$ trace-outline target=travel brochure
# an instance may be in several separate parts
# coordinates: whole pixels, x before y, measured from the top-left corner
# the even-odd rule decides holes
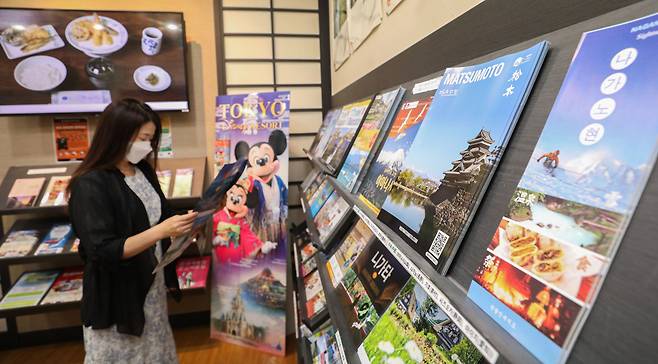
[[[328,179],[325,179],[312,196],[308,201],[309,205],[310,215],[313,219],[317,214],[327,201],[334,191],[334,187],[333,186]]]
[[[374,99],[357,134],[337,177],[337,180],[344,185],[347,190],[352,191],[357,188],[361,180],[361,173],[368,168],[374,156],[373,150],[376,150],[379,143],[388,130],[391,120],[390,116],[397,108],[397,104],[400,100],[400,95],[405,91],[398,87],[397,89],[377,94]]]
[[[0,258],[25,256],[30,253],[35,245],[39,240],[39,234],[38,230],[33,230],[21,230],[11,231],[0,246]]]
[[[0,310],[5,309],[34,306],[38,305],[41,300],[56,279],[59,273],[58,271],[39,271],[37,272],[29,272],[23,273],[17,281],[0,301]]]
[[[31,207],[35,205],[43,185],[45,181],[45,177],[39,177],[37,178],[22,178],[16,179],[7,197],[6,208],[12,209],[13,208],[24,208]]]
[[[197,288],[205,288],[210,267],[211,256],[204,256],[202,257],[185,258],[179,259],[176,263],[176,271],[180,288],[181,290]]]
[[[170,189],[172,177],[172,171],[170,170],[157,170],[156,173],[161,189],[164,195],[168,198],[170,195]]]
[[[339,342],[339,333],[337,329],[329,323],[327,325],[319,330],[308,338],[313,364],[339,364],[343,363],[341,356],[341,348]]]
[[[40,202],[40,206],[60,206],[67,205],[68,201],[66,195],[66,190],[71,177],[69,176],[54,176],[50,178],[47,187]]]
[[[330,136],[321,159],[332,173],[336,173],[342,164],[347,152],[351,146],[362,122],[363,118],[371,103],[372,99],[368,98],[342,107],[334,129]]]
[[[65,247],[70,243],[73,235],[73,229],[71,224],[55,224],[41,242],[33,255],[39,255],[58,254],[63,252]]]
[[[48,221],[31,223],[27,223],[23,220],[16,222],[4,240],[0,245],[0,259],[14,257],[19,257],[31,255],[38,255],[57,254],[73,252],[77,252],[76,238],[74,238],[71,224],[58,222],[52,223]]]
[[[328,111],[324,118],[320,128],[317,133],[311,146],[309,153],[315,158],[321,158],[325,150],[330,137],[333,133],[338,118],[341,112],[341,108],[335,108]]]
[[[345,236],[337,251],[326,261],[326,266],[329,277],[334,287],[337,287],[343,279],[344,274],[352,265],[366,245],[375,239],[374,234],[362,219],[358,218],[350,230]]]
[[[315,224],[318,230],[319,236],[319,240],[318,244],[324,249],[328,248],[329,244],[331,243],[328,239],[337,227],[338,228],[343,219],[350,211],[350,205],[340,196],[338,192],[334,192],[330,197],[314,219]]]
[[[407,364],[425,363],[476,364],[484,362],[483,356],[455,322],[450,317],[428,294],[414,279],[409,279],[398,295],[379,320],[358,350],[359,358],[362,364],[377,363],[396,363]]]
[[[307,318],[311,318],[323,310],[326,306],[326,298],[324,292],[325,291],[321,291],[311,298],[307,298],[306,305],[306,310]]]
[[[512,196],[507,210],[492,238],[482,262],[476,269],[467,296],[541,361],[547,364],[564,362],[595,300],[654,164],[657,153],[658,118],[653,111],[657,89],[658,69],[654,66],[658,47],[647,38],[655,36],[658,14],[584,33],[540,137],[519,183]]]
[[[360,200],[364,202],[373,212],[378,213],[383,203],[399,173],[406,154],[428,112],[436,87],[419,90],[416,85],[425,84],[429,81],[424,78],[419,81],[410,83],[409,91],[406,91],[395,116],[378,152],[377,156],[371,164],[358,190]],[[435,84],[441,79],[435,75],[428,80]]]
[[[304,262],[311,258],[316,254],[318,250],[317,249],[313,244],[309,242],[304,245],[300,250],[301,257],[301,261]]]
[[[335,291],[340,305],[340,311],[347,321],[351,337],[355,345],[360,345],[410,277],[408,272],[404,268],[381,242],[375,238],[361,252],[350,268],[345,271],[342,280]]]
[[[505,55],[477,65],[447,69],[437,90],[427,115],[400,166],[400,170],[383,204],[378,217],[441,273],[445,274],[466,231],[500,159],[530,92],[548,49],[548,43],[544,41],[529,48]]]
[[[48,304],[72,302],[76,302],[82,300],[82,290],[83,272],[82,268],[72,268],[64,271],[59,275],[40,304]]]
[[[194,168],[183,168],[181,169],[176,169],[175,174],[172,195],[171,193],[171,198],[190,197],[192,193],[192,186],[194,174]]]

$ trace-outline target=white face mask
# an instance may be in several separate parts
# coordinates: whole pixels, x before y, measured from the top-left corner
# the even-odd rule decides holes
[[[127,159],[130,163],[135,164],[139,163],[143,159],[152,152],[152,147],[150,141],[134,141],[130,146],[126,156]]]

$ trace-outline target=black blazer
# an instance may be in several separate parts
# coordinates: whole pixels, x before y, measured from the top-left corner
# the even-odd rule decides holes
[[[75,179],[72,183],[69,204],[69,212],[74,231],[80,239],[79,254],[84,262],[83,293],[81,305],[81,316],[83,325],[98,329],[108,328],[116,323],[118,332],[137,336],[141,336],[145,320],[143,309],[146,296],[154,280],[153,270],[157,263],[154,246],[129,259],[122,259],[124,244],[127,238],[147,230],[150,226],[146,209],[139,198],[124,181],[124,176],[117,168],[110,170],[94,170]],[[143,173],[160,196],[162,209],[160,222],[174,214],[162,192],[155,172],[148,162],[142,161],[137,166]],[[180,295],[174,262],[165,267],[165,280],[167,287],[171,289],[175,299],[180,301]],[[161,241],[163,253],[169,248],[171,242],[167,239]]]

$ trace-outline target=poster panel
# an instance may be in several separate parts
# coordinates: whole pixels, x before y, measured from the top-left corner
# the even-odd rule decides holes
[[[286,220],[288,211],[288,134],[290,95],[288,91],[222,96],[217,97],[216,122],[216,140],[228,141],[228,160],[220,162],[232,162],[242,159],[249,160],[244,175],[226,194],[213,218],[212,229],[212,256],[213,260],[211,298],[211,337],[230,342],[253,347],[266,352],[281,355],[285,355],[287,238]]]

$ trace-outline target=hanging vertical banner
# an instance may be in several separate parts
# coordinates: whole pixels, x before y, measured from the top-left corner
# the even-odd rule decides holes
[[[227,193],[219,209],[213,216],[213,270],[211,294],[211,337],[256,348],[268,352],[281,355],[285,355],[286,312],[287,227],[286,222],[288,207],[288,134],[290,95],[288,91],[224,96],[217,97],[216,120],[216,137],[230,146],[225,162],[248,159],[247,168],[242,178]]]
[[[559,93],[530,160],[510,201],[506,212],[492,238],[480,266],[476,268],[468,293],[472,300],[543,363],[565,362],[600,288],[655,162],[657,152],[658,118],[653,107],[658,93],[658,70],[655,66],[658,50],[656,42],[658,13],[647,17],[588,32],[583,35]]]
[[[86,119],[82,118],[70,119],[72,118],[62,119],[55,118],[53,122],[54,137],[57,162],[79,161],[84,159],[89,149],[89,134],[88,123]]]

